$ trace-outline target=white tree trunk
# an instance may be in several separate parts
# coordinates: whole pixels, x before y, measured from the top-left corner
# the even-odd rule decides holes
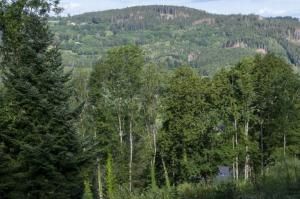
[[[249,121],[246,121],[245,126],[245,135],[246,145],[245,150],[246,154],[245,161],[245,169],[244,174],[245,180],[248,180],[249,176],[249,161],[248,146],[248,142],[247,144],[248,140],[249,126]]]
[[[120,142],[121,146],[123,142],[123,135],[122,126],[122,122],[120,114],[118,116],[119,128],[119,132]]]
[[[99,199],[103,199],[103,190],[102,185],[101,174],[102,176],[101,171],[101,167],[99,158],[97,158],[97,172],[98,188],[98,195]]]
[[[168,173],[167,168],[166,166],[163,158],[161,158],[163,166],[165,178],[167,188],[170,189],[171,185],[170,184]]]
[[[133,154],[133,139],[132,124],[132,119],[131,117],[129,126],[130,142],[130,153],[129,168],[129,190],[131,193],[132,189],[132,170]]]
[[[232,169],[233,177],[234,181],[236,178],[235,173],[236,175],[235,166],[235,160],[233,160]],[[235,149],[235,137],[233,134],[232,140],[233,152]]]
[[[236,156],[235,163],[236,163],[235,168],[236,166],[236,173],[235,176],[236,174],[236,179],[238,182],[239,178],[239,169],[238,156]]]
[[[261,156],[261,174],[264,175],[264,153],[263,138],[263,123],[261,120],[260,125],[260,135],[261,139],[260,140]]]
[[[235,175],[237,181],[239,178],[239,165],[238,154],[235,158]],[[237,120],[236,118],[234,123],[235,133],[235,145],[237,149],[238,143],[238,131],[237,124]]]
[[[155,162],[157,151],[157,129],[155,125],[153,125],[152,134],[153,132],[153,143],[154,149],[153,160],[154,164]]]
[[[118,118],[119,132],[120,142],[121,146],[123,142],[123,135],[122,124],[121,109],[121,103],[119,99],[118,108]]]

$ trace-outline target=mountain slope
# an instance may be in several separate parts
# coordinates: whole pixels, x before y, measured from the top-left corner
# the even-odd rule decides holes
[[[89,13],[70,17],[54,18],[50,19],[50,25],[62,47],[64,64],[67,66],[90,66],[100,58],[105,52],[109,48],[121,45],[130,44],[136,44],[141,46],[149,59],[160,64],[164,64],[171,68],[184,64],[188,64],[198,68],[204,74],[209,74],[213,73],[220,67],[230,66],[235,63],[244,56],[249,56],[259,53],[263,53],[272,52],[286,58],[290,62],[295,65],[300,65],[300,22],[296,19],[290,17],[276,18],[264,18],[254,15],[217,15],[194,9],[184,7],[168,6],[140,6],[129,8]]]

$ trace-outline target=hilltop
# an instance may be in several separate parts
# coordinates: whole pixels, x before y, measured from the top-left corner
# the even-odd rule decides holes
[[[212,74],[220,67],[224,67],[229,66],[235,63],[243,57],[250,56],[260,53],[264,54],[270,52],[285,58],[289,62],[295,65],[300,65],[300,23],[298,19],[290,17],[265,18],[255,15],[221,15],[211,14],[204,11],[185,7],[169,6],[160,6],[142,6],[88,13],[74,16],[65,17],[51,18],[50,22],[50,26],[55,33],[57,41],[60,42],[63,54],[64,66],[92,66],[109,48],[127,44],[136,44],[142,47],[149,59],[160,64],[173,68],[183,64],[187,64],[197,68],[204,74]]]

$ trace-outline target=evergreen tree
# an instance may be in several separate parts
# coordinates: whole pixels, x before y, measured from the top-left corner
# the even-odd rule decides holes
[[[70,109],[68,100],[71,92],[67,84],[69,76],[64,73],[59,50],[53,40],[47,24],[47,14],[53,10],[57,11],[58,1],[32,1],[20,0],[7,3],[3,14],[3,46],[2,50],[3,56],[1,63],[4,68],[4,85],[6,89],[5,96],[10,116],[8,124],[1,122],[5,129],[1,133],[1,145],[7,147],[6,153],[10,156],[8,164],[10,168],[6,173],[1,172],[1,180],[9,177],[10,183],[6,183],[5,189],[2,194],[4,198],[81,198],[82,186],[79,157],[80,151],[80,144],[73,125],[76,114]],[[6,182],[1,182],[0,188]]]
[[[1,84],[0,87],[0,177],[0,198],[4,198],[5,197],[7,192],[14,186],[14,182],[9,174],[13,172],[12,168],[14,167],[14,163],[13,158],[14,157],[13,152],[9,149],[12,145],[12,141],[9,135],[9,130],[8,132],[7,126],[10,122],[10,116],[7,104],[4,93],[6,92],[4,90]]]

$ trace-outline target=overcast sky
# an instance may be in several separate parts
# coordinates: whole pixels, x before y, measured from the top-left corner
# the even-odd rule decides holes
[[[229,14],[236,14],[240,13],[244,14],[248,14],[252,13],[257,14],[264,16],[291,16],[300,18],[300,0],[61,0],[62,5],[65,9],[64,14],[71,14],[71,15],[94,11],[100,11],[104,10],[122,8],[139,5],[172,5],[185,6],[198,9],[205,10],[212,13]]]

